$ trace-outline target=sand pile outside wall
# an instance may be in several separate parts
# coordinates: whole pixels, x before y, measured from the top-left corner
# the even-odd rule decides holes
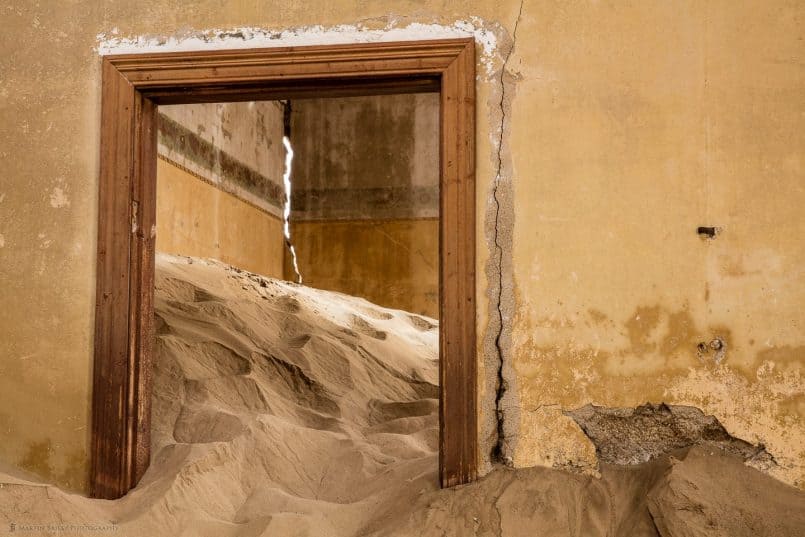
[[[156,303],[157,327],[152,425],[153,463],[136,490],[117,502],[93,500],[15,475],[0,474],[0,533],[37,534],[102,535],[112,523],[115,535],[150,536],[463,536],[467,535],[552,536],[805,535],[805,495],[744,465],[740,459],[711,449],[694,448],[636,466],[601,466],[601,479],[545,468],[512,471],[503,467],[474,484],[440,492],[437,477],[438,411],[438,323],[432,319],[379,307],[357,298],[267,279],[214,261],[159,255],[157,259]]]

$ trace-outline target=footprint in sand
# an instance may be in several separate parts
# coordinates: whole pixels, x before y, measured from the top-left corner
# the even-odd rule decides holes
[[[339,417],[341,413],[340,406],[336,400],[331,397],[325,385],[312,378],[303,368],[282,357],[269,354],[253,353],[252,360],[259,366],[260,370],[257,375],[264,383],[269,385],[286,399],[293,400],[297,405],[326,415]]]
[[[250,361],[245,357],[218,342],[210,341],[188,343],[180,339],[169,336],[161,340],[166,350],[174,355],[186,379],[193,380],[203,380],[231,376],[243,376],[249,374],[252,368]]]
[[[239,416],[208,407],[198,407],[192,408],[184,407],[176,421],[173,434],[175,441],[183,443],[197,443],[228,442],[241,435],[245,430],[245,426]]]
[[[164,318],[158,314],[154,314],[154,328],[156,336],[171,334],[172,332],[171,328]]]
[[[418,329],[422,331],[429,331],[434,329],[438,327],[438,324],[435,324],[427,319],[423,317],[416,315],[409,315],[408,320]]]
[[[374,319],[379,320],[389,320],[393,318],[392,314],[373,308],[363,307],[358,309],[360,312]]]
[[[224,300],[220,297],[200,288],[195,288],[194,298],[195,302],[200,302],[220,301]]]
[[[168,277],[158,282],[157,287],[157,292],[167,298],[171,298],[177,301],[186,302],[198,302],[223,301],[221,297],[217,296],[202,288],[185,281],[174,278]]]
[[[307,334],[304,334],[296,336],[284,338],[283,342],[287,347],[299,349],[304,347],[310,340],[311,336]]]
[[[390,401],[385,401],[374,399],[369,402],[370,416],[371,423],[375,424],[382,423],[403,418],[430,416],[438,412],[438,400],[434,399],[423,399],[415,401],[400,402]]]
[[[379,340],[385,340],[387,337],[387,333],[376,328],[362,317],[352,314],[350,322],[351,327],[356,331],[360,333]]]
[[[283,296],[272,303],[282,311],[288,313],[298,313],[301,309],[301,304],[296,298],[288,296]]]

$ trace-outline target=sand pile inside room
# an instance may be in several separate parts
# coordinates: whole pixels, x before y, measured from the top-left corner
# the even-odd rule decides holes
[[[504,535],[584,536],[805,535],[805,495],[744,465],[739,458],[698,447],[638,466],[602,466],[600,479],[551,469],[510,470],[501,468],[475,484],[441,492],[437,486],[438,396],[438,325],[431,319],[379,307],[360,299],[271,280],[215,262],[159,255],[157,261],[157,338],[153,409],[153,462],[141,484],[129,496],[115,502],[91,500],[15,476],[0,473],[0,530],[31,530],[30,525],[54,525],[28,534],[54,535],[57,527],[72,535],[103,535],[103,525],[113,523],[117,535],[156,536],[427,536]]]

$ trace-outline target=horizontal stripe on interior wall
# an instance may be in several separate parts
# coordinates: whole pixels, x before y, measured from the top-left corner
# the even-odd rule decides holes
[[[292,218],[300,220],[401,219],[439,218],[439,188],[438,183],[432,186],[359,187],[312,189],[307,190],[295,189],[292,202]]]
[[[177,157],[181,156],[210,174],[206,181],[256,207],[257,205],[239,194],[238,190],[241,189],[281,211],[284,201],[284,190],[282,186],[265,176],[167,116],[159,113],[159,156],[200,178],[201,174],[190,170],[188,166],[179,164]],[[216,180],[216,173],[221,178]]]
[[[277,220],[282,221],[281,215],[273,211],[254,203],[250,200],[245,198],[230,190],[224,185],[198,173],[162,154],[158,154],[159,159],[179,169],[206,184],[222,192],[230,195],[234,197],[239,201]]]

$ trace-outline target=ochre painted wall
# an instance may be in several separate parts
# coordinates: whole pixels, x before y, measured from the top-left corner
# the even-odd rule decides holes
[[[362,297],[382,306],[401,309],[438,318],[439,283],[438,279],[439,155],[439,94],[428,93],[341,98],[304,99],[291,102],[291,138],[295,155],[292,168],[292,188],[291,239],[298,256],[299,270],[306,285]],[[286,279],[293,280],[295,275],[288,255],[286,262]]]
[[[83,490],[86,477],[94,305],[100,109],[99,39],[111,50],[170,50],[177,40],[196,35],[196,46],[283,45],[285,37],[315,41],[336,25],[360,24],[368,30],[404,29],[411,23],[478,29],[477,155],[479,394],[480,454],[486,471],[497,434],[495,395],[501,346],[507,390],[502,400],[506,454],[518,465],[594,466],[596,454],[585,434],[561,412],[589,402],[605,406],[635,405],[648,401],[695,405],[718,418],[731,434],[765,445],[779,465],[770,472],[789,483],[805,486],[805,448],[802,367],[805,357],[803,268],[805,264],[805,194],[804,3],[792,0],[571,2],[540,0],[469,0],[463,3],[335,0],[322,5],[290,0],[279,11],[259,2],[184,0],[111,1],[102,3],[41,3],[13,0],[4,6],[0,51],[0,160],[0,460],[70,488]],[[712,352],[697,356],[696,343],[723,337],[727,352],[717,361]],[[233,30],[242,27],[295,31],[272,40]],[[696,226],[721,226],[723,232],[710,242],[696,236]],[[438,35],[434,26],[417,26],[395,37]]]
[[[252,272],[276,278],[283,278],[283,264],[285,245],[281,219],[238,198],[159,158],[157,177],[157,230],[156,251],[198,257],[210,257]]]
[[[396,220],[312,221],[292,224],[291,231],[297,251],[299,267],[305,285],[359,296],[377,304],[438,318],[438,219],[420,219],[416,220]],[[291,280],[292,270],[288,265],[289,255],[286,259],[286,274]]]
[[[693,405],[718,418],[731,434],[756,444],[763,443],[779,464],[770,473],[805,487],[805,403],[801,373],[805,357],[805,240],[805,77],[804,4],[800,2],[644,2],[577,4],[528,3],[517,33],[521,38],[509,63],[517,74],[511,110],[510,155],[514,179],[512,257],[513,307],[510,356],[514,368],[513,389],[520,415],[511,414],[512,454],[516,465],[570,463],[592,469],[596,461],[593,446],[562,411],[586,404],[631,407],[649,401]],[[697,352],[697,343],[709,344],[718,337],[725,342],[725,354]],[[724,230],[711,241],[696,235],[697,226],[718,226]]]

